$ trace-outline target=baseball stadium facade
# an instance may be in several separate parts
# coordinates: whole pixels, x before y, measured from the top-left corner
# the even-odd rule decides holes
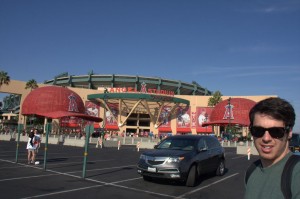
[[[208,102],[212,96],[213,92],[201,86],[196,82],[189,83],[156,77],[152,77],[121,75],[104,75],[92,74],[76,76],[64,73],[51,80],[47,80],[43,84],[39,84],[39,87],[47,87],[56,86],[68,88],[80,96],[85,105],[86,113],[90,115],[102,118],[103,122],[93,122],[95,131],[104,131],[134,134],[138,136],[143,136],[151,134],[159,136],[169,134],[209,134],[214,133],[218,135],[229,125],[234,125],[239,128],[241,133],[247,134],[248,128],[248,123],[247,114],[252,105],[261,100],[270,96],[222,96],[221,106],[209,107]],[[0,88],[0,92],[12,93],[22,96],[20,102],[20,109],[25,98],[31,92],[25,89],[25,82],[13,81],[8,85],[4,85]],[[60,128],[71,129],[78,131],[82,126],[82,120],[72,117],[64,117],[57,120]],[[19,123],[26,123],[26,117],[19,113]],[[51,100],[49,102],[49,106],[51,106]],[[22,110],[18,111],[22,114]]]

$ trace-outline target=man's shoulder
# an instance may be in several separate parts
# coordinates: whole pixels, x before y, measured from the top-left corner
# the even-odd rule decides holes
[[[300,155],[293,155],[294,157],[292,158],[295,158],[295,163],[296,161],[294,169],[298,171],[300,174]]]
[[[296,178],[297,182],[299,182],[300,184],[300,157],[299,155],[291,154],[289,158],[285,165],[285,167],[282,175],[284,175],[288,177],[289,178],[293,178],[293,182]]]

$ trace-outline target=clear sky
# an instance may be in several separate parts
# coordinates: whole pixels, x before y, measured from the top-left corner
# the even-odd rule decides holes
[[[33,79],[40,83],[53,77],[63,72],[67,72],[71,75],[84,75],[92,71],[96,74],[112,74],[150,76],[189,82],[196,81],[202,86],[212,91],[218,91],[227,96],[277,95],[290,101],[296,110],[297,117],[295,129],[300,133],[300,0],[254,0],[250,1],[232,0],[55,0],[0,0],[0,70],[7,72],[11,79],[26,81]]]

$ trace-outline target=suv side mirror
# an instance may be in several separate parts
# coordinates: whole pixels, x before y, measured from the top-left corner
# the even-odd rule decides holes
[[[198,150],[200,152],[209,150],[207,148],[207,147],[203,146],[199,147]]]

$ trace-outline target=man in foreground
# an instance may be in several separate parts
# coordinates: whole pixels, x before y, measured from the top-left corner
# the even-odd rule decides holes
[[[269,98],[259,102],[251,109],[249,114],[250,122],[250,131],[254,139],[254,143],[260,157],[260,161],[256,162],[255,166],[246,180],[246,186],[245,199],[258,199],[267,198],[278,199],[287,198],[300,199],[300,161],[297,160],[292,172],[289,189],[291,192],[291,197],[285,197],[285,193],[283,192],[281,187],[282,175],[285,165],[290,157],[293,155],[289,149],[289,140],[292,135],[292,130],[295,123],[295,114],[294,109],[290,103],[283,99],[279,98]]]

